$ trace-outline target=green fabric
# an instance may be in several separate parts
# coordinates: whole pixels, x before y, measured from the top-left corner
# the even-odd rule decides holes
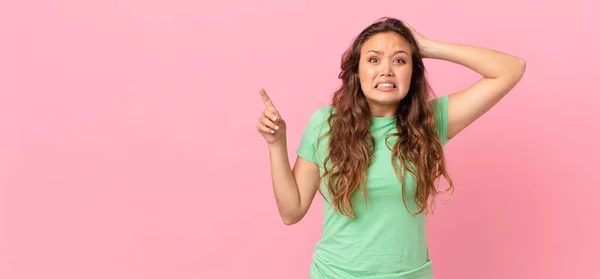
[[[329,279],[352,278],[375,279],[421,279],[432,278],[432,268],[428,253],[425,226],[425,215],[414,216],[409,213],[402,199],[401,185],[394,172],[391,162],[391,152],[384,143],[386,135],[396,131],[395,117],[373,117],[370,130],[375,139],[375,151],[372,164],[368,169],[368,178],[367,185],[368,201],[364,199],[360,190],[356,192],[353,198],[355,208],[356,218],[352,219],[334,211],[332,205],[328,203],[330,199],[326,186],[326,181],[321,181],[321,188],[327,200],[323,200],[323,230],[321,238],[314,250],[310,274],[310,279]],[[325,136],[317,144],[317,139],[329,130],[327,119],[330,115],[331,107],[319,107],[311,117],[304,131],[297,153],[301,157],[318,164],[323,174],[323,163],[328,145],[328,140]],[[443,145],[447,144],[447,109],[448,95],[433,100],[436,114],[436,129]],[[414,200],[415,182],[413,175],[405,173],[405,182],[408,206],[413,213],[418,211]],[[396,138],[392,137],[389,141],[392,147]]]

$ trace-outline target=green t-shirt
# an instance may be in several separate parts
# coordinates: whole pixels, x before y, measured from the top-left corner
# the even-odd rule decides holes
[[[310,270],[310,279],[338,279],[351,278],[374,279],[425,279],[432,278],[432,269],[427,246],[424,214],[413,216],[406,208],[402,198],[402,190],[391,162],[391,152],[384,143],[386,136],[396,131],[395,115],[391,117],[373,117],[370,131],[375,139],[374,160],[368,170],[367,186],[368,201],[365,200],[360,189],[356,191],[353,200],[356,218],[352,219],[334,211],[326,186],[326,181],[321,181],[322,190],[327,200],[323,199],[323,210],[324,218],[322,235],[313,252],[313,260]],[[302,157],[319,165],[322,174],[324,170],[323,165],[328,146],[328,137],[323,137],[317,146],[317,139],[330,130],[326,120],[330,116],[331,107],[319,107],[311,117],[304,131],[297,154]],[[447,144],[447,108],[448,96],[443,96],[433,100],[436,116],[436,129],[443,145]],[[406,172],[405,181],[407,204],[413,213],[418,211],[414,200],[415,184],[414,176]],[[389,141],[392,147],[396,137],[390,137]]]

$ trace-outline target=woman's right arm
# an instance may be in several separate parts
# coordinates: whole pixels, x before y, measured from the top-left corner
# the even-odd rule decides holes
[[[265,91],[261,88],[260,93],[267,108],[265,109],[258,122],[257,129],[265,139],[268,145],[273,189],[279,213],[284,223],[288,225],[294,224],[300,221],[306,214],[313,200],[319,186],[320,174],[318,166],[314,163],[297,156],[293,171],[290,165],[288,154],[286,135],[286,124],[268,96]]]
[[[307,213],[317,191],[319,184],[319,170],[317,165],[297,155],[296,161],[292,170],[289,163],[287,147],[284,139],[280,145],[269,145],[271,173],[273,189],[278,209],[284,223],[288,225],[294,224],[300,221]]]

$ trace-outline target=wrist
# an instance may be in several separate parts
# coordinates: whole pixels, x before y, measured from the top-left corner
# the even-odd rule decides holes
[[[437,54],[439,53],[439,49],[441,44],[441,42],[432,40],[428,40],[427,44],[425,45],[421,54],[423,58],[437,58]]]
[[[287,150],[287,142],[285,136],[283,136],[274,143],[267,143],[269,150],[272,151]]]

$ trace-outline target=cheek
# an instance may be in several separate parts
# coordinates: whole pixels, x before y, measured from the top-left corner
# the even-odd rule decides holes
[[[407,70],[399,72],[397,76],[399,77],[399,82],[405,85],[405,86],[407,89],[410,85],[411,80],[412,76],[412,68],[411,70]]]
[[[376,76],[378,71],[377,70],[375,67],[365,67],[365,75],[369,78],[374,79]]]
[[[363,86],[368,86],[372,84],[377,74],[375,69],[371,67],[365,67],[359,69],[359,77],[360,81]]]

